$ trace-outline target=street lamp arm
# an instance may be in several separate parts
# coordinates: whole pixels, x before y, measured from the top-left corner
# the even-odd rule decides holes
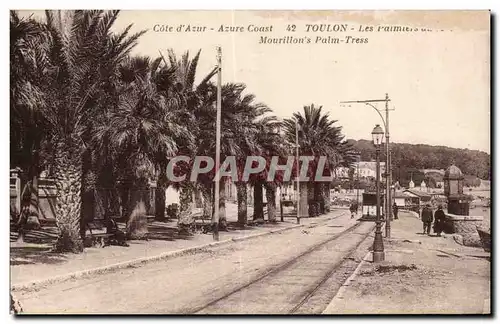
[[[387,132],[386,122],[379,110],[373,105],[367,102],[365,102],[365,104],[373,108],[378,114],[382,120],[384,127],[384,131]]]
[[[385,95],[385,99],[373,100],[361,100],[341,101],[341,104],[356,103],[363,103],[373,108],[378,114],[382,120],[385,131],[386,143],[385,147],[386,151],[386,192],[387,190],[386,199],[386,212],[387,214],[385,231],[386,229],[386,237],[390,238],[390,224],[392,211],[390,207],[392,199],[391,198],[391,193],[390,186],[392,182],[391,169],[390,137],[389,132],[389,111],[388,104],[390,100],[387,92]],[[379,110],[371,103],[376,102],[385,102],[385,111],[386,115],[385,119]],[[377,182],[378,185],[378,179]]]

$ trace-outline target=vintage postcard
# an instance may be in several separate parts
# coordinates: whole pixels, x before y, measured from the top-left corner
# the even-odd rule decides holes
[[[176,314],[357,315],[378,314],[491,314],[491,233],[490,26],[490,11],[294,11],[56,10],[40,11],[10,10],[10,294],[12,314]]]

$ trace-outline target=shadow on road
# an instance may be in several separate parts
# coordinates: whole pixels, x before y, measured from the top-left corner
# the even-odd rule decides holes
[[[11,265],[38,264],[55,264],[64,262],[66,258],[63,253],[58,253],[50,252],[51,247],[41,246],[21,246],[17,247],[11,247],[10,251],[11,257]]]

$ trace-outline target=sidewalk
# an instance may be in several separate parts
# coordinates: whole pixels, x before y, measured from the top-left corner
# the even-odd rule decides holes
[[[35,281],[39,281],[68,274],[130,261],[143,258],[158,256],[166,253],[195,248],[214,243],[211,233],[207,234],[197,234],[187,237],[176,236],[176,221],[165,223],[156,222],[149,224],[152,239],[145,241],[129,241],[130,247],[108,246],[101,248],[86,248],[82,254],[61,254],[48,252],[50,246],[41,244],[31,244],[27,243],[20,245],[11,242],[10,265],[11,285],[17,285]],[[225,232],[220,232],[220,242],[231,240],[239,240],[258,235],[263,235],[273,232],[297,227],[296,218],[286,217],[283,222],[279,222],[275,224],[266,224]],[[300,226],[308,226],[320,223],[335,216],[346,212],[342,210],[334,210],[328,214],[313,218],[302,218]],[[234,221],[233,213],[227,213],[228,222]]]
[[[345,283],[341,293],[336,295],[323,314],[490,314],[490,269],[489,254],[478,248],[467,247],[456,244],[450,234],[442,237],[422,235],[422,223],[417,217],[401,212],[400,219],[392,222],[392,237],[389,241],[384,238],[385,256],[386,261],[374,265],[371,261],[371,256],[361,264],[351,281]]]

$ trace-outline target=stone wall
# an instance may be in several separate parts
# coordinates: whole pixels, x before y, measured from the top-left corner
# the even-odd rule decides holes
[[[479,235],[476,228],[482,226],[484,220],[483,216],[463,216],[446,213],[446,226],[445,233],[451,234],[455,234],[456,238],[454,239],[459,243],[467,246],[482,247],[481,241]]]

